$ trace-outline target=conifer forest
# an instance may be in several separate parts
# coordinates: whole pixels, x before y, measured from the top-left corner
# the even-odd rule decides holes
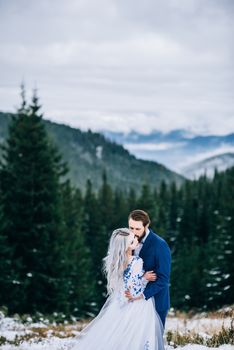
[[[108,173],[104,168],[101,188],[97,189],[87,177],[85,192],[73,185],[67,177],[69,169],[58,150],[48,136],[42,120],[38,98],[36,92],[28,105],[26,101],[22,90],[22,103],[10,125],[8,137],[2,146],[2,154],[0,168],[0,294],[1,306],[7,307],[10,315],[17,312],[18,314],[40,312],[46,314],[56,311],[74,315],[76,318],[97,314],[106,297],[106,282],[102,270],[102,260],[106,254],[109,237],[114,229],[128,226],[127,218],[130,211],[139,208],[148,212],[151,219],[151,227],[168,242],[172,252],[171,295],[171,304],[173,308],[187,311],[192,309],[203,310],[210,310],[234,303],[234,266],[233,261],[234,239],[234,168],[216,174],[212,180],[203,176],[194,181],[186,180],[179,186],[173,182],[166,184],[163,180],[158,187],[151,183],[143,183],[141,189],[132,188],[128,191],[113,189]]]

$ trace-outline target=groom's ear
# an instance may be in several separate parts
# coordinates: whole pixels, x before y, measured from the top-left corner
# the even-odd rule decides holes
[[[145,230],[149,228],[149,223],[145,226]]]

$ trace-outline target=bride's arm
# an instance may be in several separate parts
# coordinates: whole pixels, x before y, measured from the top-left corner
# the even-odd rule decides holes
[[[125,293],[126,297],[131,300],[135,300],[139,299],[144,298],[143,293],[148,282],[148,280],[144,277],[152,277],[152,274],[150,273],[145,276],[145,272],[143,269],[143,261],[140,257],[139,259],[135,261],[132,267],[131,276],[128,281],[127,290]]]

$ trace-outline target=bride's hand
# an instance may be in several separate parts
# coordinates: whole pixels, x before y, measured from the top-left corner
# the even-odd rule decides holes
[[[155,281],[157,278],[157,276],[155,272],[153,271],[147,271],[146,273],[145,271],[144,278],[148,281]]]
[[[144,299],[143,294],[141,294],[137,297],[133,297],[128,289],[126,292],[125,290],[125,296],[130,300],[128,301],[133,301],[143,299],[143,297]]]

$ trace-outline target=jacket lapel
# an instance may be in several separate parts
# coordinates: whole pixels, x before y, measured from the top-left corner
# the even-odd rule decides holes
[[[140,251],[139,255],[142,259],[144,255],[150,245],[153,235],[153,233],[150,229],[150,232],[145,241]]]

